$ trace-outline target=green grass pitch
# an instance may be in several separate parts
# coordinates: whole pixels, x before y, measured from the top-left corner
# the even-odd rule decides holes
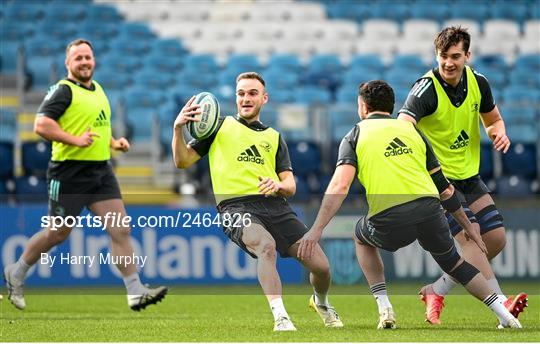
[[[446,306],[442,315],[442,326],[433,326],[424,322],[424,308],[415,293],[420,284],[400,284],[389,282],[390,298],[397,316],[398,329],[381,331],[376,329],[378,318],[375,302],[365,285],[341,287],[333,286],[331,300],[346,326],[342,329],[326,329],[317,314],[307,307],[310,286],[285,286],[284,291],[284,302],[298,332],[272,333],[273,320],[264,296],[258,287],[189,287],[173,286],[170,293],[163,302],[138,313],[129,310],[122,288],[110,289],[96,293],[96,289],[62,289],[46,294],[27,292],[27,309],[23,311],[16,310],[5,297],[0,303],[0,341],[5,342],[121,342],[281,342],[491,342],[527,342],[540,341],[540,298],[538,284],[504,283],[504,289],[510,292],[526,291],[531,294],[529,298],[529,307],[520,317],[524,330],[495,330],[496,318],[482,303],[458,290],[446,299]]]

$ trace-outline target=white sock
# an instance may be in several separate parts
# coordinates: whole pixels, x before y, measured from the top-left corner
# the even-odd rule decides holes
[[[487,280],[488,284],[498,296],[500,296],[503,300],[503,302],[507,300],[507,298],[502,291],[499,284],[497,279],[494,276],[494,278]]]
[[[328,306],[328,297],[327,293],[318,293],[318,292],[314,290],[314,296],[316,305],[321,305]]]
[[[432,284],[433,292],[438,295],[443,296],[447,295],[458,283],[453,280],[447,273],[444,273],[439,279]]]
[[[28,265],[24,260],[22,256],[21,256],[17,262],[16,262],[14,267],[12,271],[13,271],[13,277],[23,283],[25,279],[28,271],[31,267],[31,265]]]
[[[141,294],[142,290],[145,288],[142,284],[138,273],[133,274],[123,278],[124,284],[125,284],[128,295],[136,295]]]
[[[495,313],[501,324],[501,325],[505,326],[509,320],[513,318],[512,314],[509,312],[503,304],[504,300],[500,296],[494,293],[484,299],[483,302]]]
[[[275,320],[282,316],[289,318],[287,311],[286,311],[283,303],[282,298],[278,298],[271,300],[269,303],[271,310]]]
[[[370,289],[377,303],[379,313],[381,314],[386,308],[392,308],[392,306],[387,295],[387,291],[385,282],[381,282],[374,285],[370,286]]]

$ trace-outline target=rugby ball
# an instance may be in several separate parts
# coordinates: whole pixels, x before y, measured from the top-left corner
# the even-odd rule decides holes
[[[190,135],[197,140],[201,140],[206,138],[213,134],[217,127],[220,114],[220,108],[218,100],[212,93],[206,92],[202,92],[197,94],[193,104],[197,104],[201,106],[202,115],[199,115],[200,120],[199,122],[189,121],[187,125]]]

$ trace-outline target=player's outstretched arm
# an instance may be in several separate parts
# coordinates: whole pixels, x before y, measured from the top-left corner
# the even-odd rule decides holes
[[[303,237],[300,241],[299,247],[297,253],[297,257],[302,260],[311,258],[316,244],[320,239],[324,229],[340,208],[348,193],[350,187],[356,175],[356,167],[348,164],[344,164],[337,167],[331,180],[325,192],[322,203],[315,221],[312,227]]]
[[[493,145],[495,150],[505,153],[507,152],[511,144],[510,140],[507,136],[504,122],[500,113],[496,105],[490,112],[486,113],[481,113],[481,118],[487,134],[489,138],[493,141]]]
[[[478,223],[471,223],[468,218],[455,192],[454,186],[444,176],[440,167],[437,167],[429,171],[429,172],[440,194],[442,207],[449,212],[463,229],[467,240],[472,239],[485,254],[487,254],[487,249],[482,239]]]
[[[95,137],[99,139],[99,135],[91,131],[90,127],[82,134],[79,136],[75,136],[63,130],[55,120],[45,116],[37,116],[34,125],[34,132],[45,139],[51,141],[60,142],[69,145],[81,147],[89,147],[93,142]]]
[[[175,120],[173,130],[172,151],[174,162],[176,167],[182,169],[190,167],[201,158],[197,152],[190,146],[186,144],[183,134],[183,126],[189,121],[200,121],[200,118],[196,116],[203,114],[199,105],[191,105],[195,99],[193,95],[180,112]]]

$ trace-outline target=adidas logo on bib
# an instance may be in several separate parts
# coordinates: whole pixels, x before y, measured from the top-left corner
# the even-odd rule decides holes
[[[458,136],[458,137],[450,147],[450,149],[454,149],[453,150],[461,148],[468,146],[469,142],[469,137],[465,131],[463,129]]]
[[[107,119],[107,117],[103,110],[101,110],[101,111],[98,115],[93,125],[95,127],[109,126],[109,122]]]
[[[384,154],[386,157],[395,156],[406,154],[413,153],[412,149],[410,148],[398,138],[396,137],[388,145]]]
[[[252,145],[240,154],[237,158],[238,161],[251,162],[258,164],[264,165],[264,158],[262,158],[258,150],[255,145]]]

